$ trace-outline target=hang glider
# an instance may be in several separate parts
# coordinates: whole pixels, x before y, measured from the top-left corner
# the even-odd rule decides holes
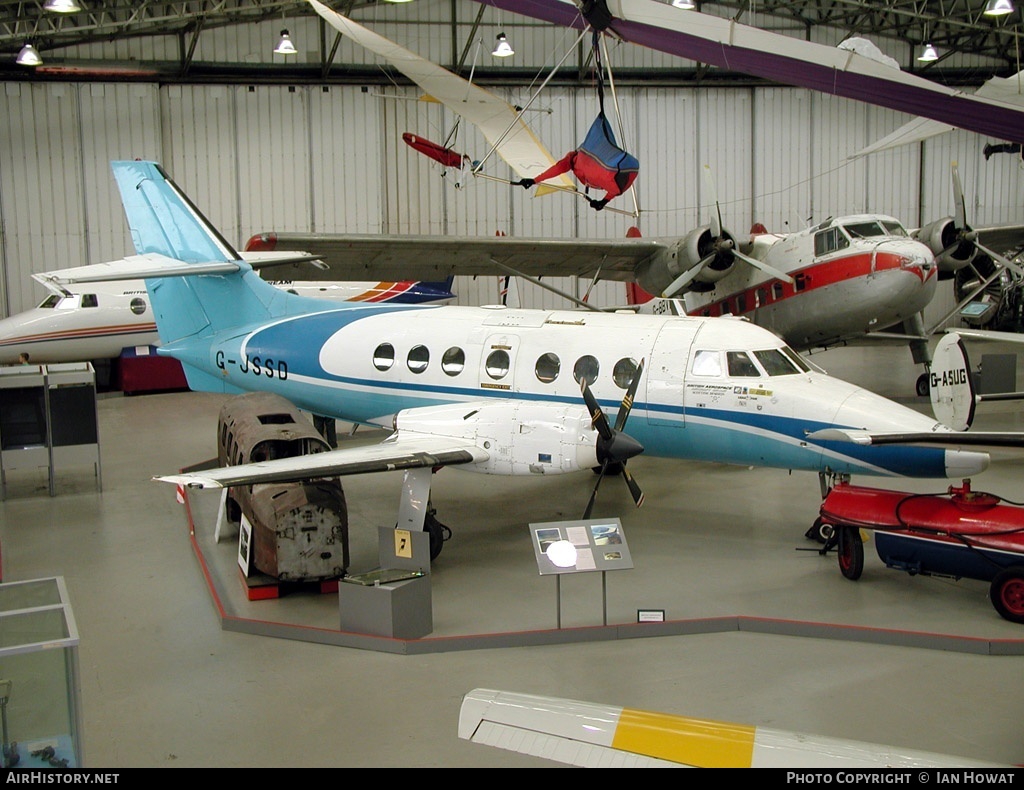
[[[464,695],[458,722],[458,736],[464,740],[581,767],[596,768],[859,768],[995,767],[979,760],[898,747],[669,714],[556,697],[477,688]]]
[[[308,0],[313,9],[329,24],[348,39],[384,58],[435,100],[440,102],[457,115],[476,126],[493,149],[523,179],[548,168],[556,161],[523,120],[519,111],[506,101],[336,12],[316,0]],[[572,181],[563,175],[553,186],[575,191]],[[549,187],[538,191],[537,195],[558,190]],[[482,156],[473,159],[483,160]]]
[[[999,99],[950,88],[906,72],[855,51],[822,45],[742,25],[732,20],[692,11],[683,12],[660,0],[584,0],[582,12],[571,0],[476,0],[489,6],[577,29],[585,29],[590,17],[623,41],[725,69],[906,112],[1010,142],[1020,142],[1024,136],[1024,108]]]
[[[960,127],[960,124],[944,123],[927,117],[918,117],[905,124],[890,134],[850,156],[851,159],[921,141],[952,131]],[[976,97],[992,99],[1011,105],[1024,108],[1024,70],[1005,78],[994,77],[988,80],[972,95]]]

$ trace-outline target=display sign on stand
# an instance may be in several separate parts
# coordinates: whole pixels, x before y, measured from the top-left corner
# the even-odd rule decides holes
[[[603,624],[607,626],[607,600],[606,571],[632,569],[633,563],[621,522],[618,518],[535,523],[528,525],[540,575],[556,575],[557,617],[557,627],[561,629],[561,576],[565,574],[600,571],[602,575]]]

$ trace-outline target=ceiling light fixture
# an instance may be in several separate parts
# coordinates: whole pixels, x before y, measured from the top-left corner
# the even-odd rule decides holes
[[[280,38],[274,50],[275,54],[289,55],[296,54],[297,51],[290,37],[288,29],[283,29],[280,34]]]
[[[996,17],[1011,14],[1016,10],[1012,0],[988,0],[985,8],[983,14],[987,16],[992,16]]]
[[[48,0],[44,5],[45,10],[58,13],[74,13],[82,10],[81,6],[74,0]]]
[[[43,61],[39,52],[35,49],[33,45],[29,43],[23,46],[16,58],[16,64],[33,67],[41,65]]]
[[[926,43],[921,53],[918,57],[917,60],[921,62],[931,62],[936,61],[939,57],[938,53],[935,48],[931,43]]]
[[[492,52],[493,57],[508,57],[514,54],[514,50],[513,49],[507,40],[506,35],[502,32],[497,35],[495,48]]]

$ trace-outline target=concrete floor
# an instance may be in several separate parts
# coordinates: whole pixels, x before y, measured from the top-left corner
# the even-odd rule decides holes
[[[959,755],[1004,764],[1024,764],[1024,629],[997,616],[983,582],[914,577],[885,568],[870,544],[863,579],[851,583],[803,537],[821,502],[815,475],[636,457],[629,468],[646,493],[645,507],[636,510],[621,480],[604,481],[594,516],[620,516],[636,567],[607,575],[607,613],[598,573],[564,578],[559,599],[553,578],[538,575],[527,524],[579,518],[595,481],[589,474],[523,482],[445,470],[437,476],[432,493],[438,516],[455,531],[432,571],[433,638],[554,630],[559,601],[563,630],[596,629],[595,641],[405,654],[245,633],[223,627],[223,608],[247,621],[300,623],[314,630],[338,628],[337,596],[301,591],[271,601],[248,601],[233,565],[235,546],[211,539],[218,494],[200,491],[190,497],[204,569],[192,547],[186,514],[170,486],[149,479],[212,458],[219,396],[196,393],[104,396],[99,400],[102,492],[89,470],[62,472],[50,498],[44,472],[14,472],[0,508],[4,582],[55,576],[65,578],[79,630],[85,767],[553,767],[555,763],[459,740],[456,727],[462,696],[476,686],[537,693]],[[377,567],[377,526],[393,523],[401,476],[388,474],[346,478],[353,572]],[[893,358],[849,349],[812,358],[846,379],[871,378],[876,389],[910,392],[916,375],[901,348]],[[637,609],[662,608],[670,621],[749,617],[751,625],[727,632],[625,639],[607,638],[601,624],[635,624]],[[1022,463],[1005,453],[973,486],[1019,502]],[[1020,428],[1017,409],[1004,405],[979,418],[978,428]],[[854,482],[911,491],[944,493],[948,482],[868,480]],[[815,636],[792,636],[756,623],[806,623]],[[941,647],[907,647],[897,644],[906,636],[934,636]],[[207,576],[217,577],[224,600],[213,599]],[[991,654],[990,645],[1002,646],[1015,655]],[[351,442],[374,438],[360,431]]]

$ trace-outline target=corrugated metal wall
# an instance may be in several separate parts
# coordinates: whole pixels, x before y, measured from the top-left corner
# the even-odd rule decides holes
[[[507,183],[512,171],[498,157],[487,158],[484,171],[495,180],[469,177],[465,185],[402,143],[406,130],[443,143],[456,125],[453,113],[407,86],[167,85],[144,83],[8,83],[0,89],[0,316],[37,304],[45,292],[28,277],[34,272],[113,259],[132,253],[108,161],[135,157],[158,159],[228,239],[241,246],[254,233],[269,230],[560,237],[622,237],[633,224],[646,236],[676,236],[708,220],[717,199],[727,228],[742,236],[755,221],[777,231],[794,230],[832,215],[868,211],[891,213],[913,227],[953,212],[950,161],[959,161],[971,224],[1020,223],[1024,212],[1024,170],[1015,156],[982,157],[983,137],[961,131],[855,161],[847,157],[909,119],[901,113],[795,88],[618,86],[606,92],[606,108],[621,142],[641,159],[641,173],[634,187],[640,218],[591,210],[584,201],[560,193],[540,198]],[[599,109],[595,89],[552,87],[540,94],[526,118],[556,159],[579,144]],[[365,23],[428,56],[447,62],[454,58],[447,4],[418,3],[417,25]],[[523,61],[553,65],[577,35],[551,26],[503,23],[493,17],[479,35],[488,50],[493,29],[505,28]],[[265,58],[281,24],[276,22],[204,36],[200,48],[229,48],[235,57]],[[462,304],[496,302],[499,277],[461,278],[457,288]],[[672,59],[639,47],[610,47],[611,65],[665,67]],[[482,159],[488,148],[476,129],[462,126],[451,140],[455,148]],[[526,306],[567,306],[565,299],[525,283],[520,289]],[[315,19],[288,20],[296,43],[319,41]],[[622,285],[600,283],[590,298],[599,305],[624,302]],[[338,58],[347,63],[374,63],[376,58],[344,41]],[[491,89],[514,104],[526,104],[532,92],[527,87]],[[551,278],[551,284],[582,296],[590,283]],[[134,58],[138,42],[118,42],[120,57]],[[631,211],[633,196],[624,196],[610,206]],[[177,50],[146,54],[174,58]],[[396,10],[383,9],[380,18],[394,18]]]

